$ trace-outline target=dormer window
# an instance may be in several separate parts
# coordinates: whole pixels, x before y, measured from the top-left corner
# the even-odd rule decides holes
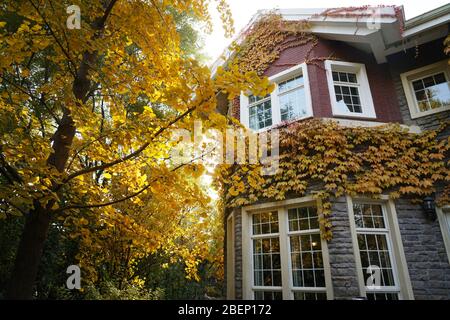
[[[373,102],[366,71],[364,64],[327,60],[325,64],[330,95],[333,115],[338,116],[372,118],[376,118]]]

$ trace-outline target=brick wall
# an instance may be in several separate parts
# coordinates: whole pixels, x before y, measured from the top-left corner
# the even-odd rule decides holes
[[[344,43],[330,40],[320,39],[318,44],[312,51],[310,58],[315,57],[320,57],[324,58],[332,56],[334,59],[365,64],[368,75],[369,83],[375,108],[377,119],[368,119],[368,120],[384,122],[401,122],[402,118],[399,109],[397,100],[392,98],[395,96],[395,87],[387,64],[378,65],[372,55],[361,51]],[[309,64],[308,69],[314,117],[333,117],[332,112],[326,74],[323,61],[316,64]],[[304,62],[308,51],[312,45],[306,45],[289,48],[283,51],[280,56],[266,71],[263,75],[271,76]],[[236,111],[236,107],[235,114],[240,114]]]

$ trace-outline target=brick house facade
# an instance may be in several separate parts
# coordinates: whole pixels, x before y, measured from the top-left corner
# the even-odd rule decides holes
[[[437,219],[431,219],[424,213],[424,209],[406,199],[391,200],[386,196],[379,199],[341,197],[332,200],[333,239],[327,242],[321,240],[314,228],[314,202],[309,195],[298,197],[294,195],[283,201],[261,202],[245,207],[226,210],[225,223],[226,236],[225,249],[227,299],[352,299],[358,297],[373,299],[450,299],[450,209],[436,207]],[[304,118],[334,119],[343,125],[370,126],[386,123],[400,123],[414,132],[436,128],[442,120],[450,120],[450,71],[444,51],[443,43],[448,31],[450,19],[450,4],[410,20],[402,22],[403,8],[386,7],[382,10],[402,13],[394,17],[388,14],[379,19],[379,28],[373,30],[362,22],[346,18],[336,18],[326,21],[314,15],[322,10],[280,10],[281,15],[290,19],[311,17],[312,29],[320,39],[313,51],[315,57],[334,57],[317,65],[304,65],[307,45],[285,49],[265,73],[279,88],[293,79],[305,93],[306,101],[310,101],[310,110],[305,107]],[[245,95],[231,102],[230,112],[246,126],[256,130],[263,129],[264,122],[255,123],[249,108],[259,108],[258,102],[252,104]],[[380,288],[373,290],[366,288],[367,265],[375,262],[379,262],[382,284]],[[282,104],[279,100],[282,94],[281,89],[270,96],[272,112],[269,123],[273,124],[283,118],[283,110],[273,110]],[[436,108],[430,107],[434,99],[449,99]],[[428,87],[428,92],[436,89],[437,98],[426,95],[426,102],[422,99]],[[371,223],[358,221],[370,215]],[[447,138],[450,134],[448,130],[438,138]],[[348,90],[349,102],[342,100]],[[303,222],[309,224],[309,229],[300,227]],[[439,194],[443,186],[435,186]],[[342,109],[343,101],[349,109]],[[403,34],[397,31],[403,27]]]

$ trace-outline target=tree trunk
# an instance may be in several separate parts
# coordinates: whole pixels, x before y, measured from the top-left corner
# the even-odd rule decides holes
[[[30,211],[26,218],[26,222],[16,256],[14,268],[12,272],[8,290],[6,294],[6,299],[32,299],[34,285],[48,232],[52,218],[52,214],[51,207],[55,201],[50,201],[47,207],[42,207],[38,201],[34,201],[34,209]],[[53,137],[53,147],[54,151],[49,157],[47,162],[49,166],[55,167],[59,172],[63,172],[68,159],[70,150],[75,132],[75,127],[69,111],[66,109],[59,126]]]
[[[35,200],[35,208],[28,213],[26,223],[18,249],[14,268],[12,272],[9,287],[5,297],[8,299],[32,299],[34,284],[38,271],[41,258],[52,216],[51,208],[55,201],[49,201],[49,204],[44,208]],[[70,114],[70,110],[64,107],[64,113],[58,128],[53,136],[53,152],[47,160],[47,164],[56,168],[59,172],[63,172],[66,166],[76,129],[74,122]],[[90,87],[90,83],[87,77],[87,73],[88,65],[94,61],[95,54],[85,53],[73,85],[73,93],[76,99],[85,102],[87,98],[86,95]],[[54,189],[59,186],[53,185]]]
[[[39,205],[36,209],[32,210],[26,218],[26,222],[17,253],[11,280],[6,297],[8,299],[31,299],[33,295],[34,282],[36,278],[45,242],[50,225],[51,217],[49,213]]]

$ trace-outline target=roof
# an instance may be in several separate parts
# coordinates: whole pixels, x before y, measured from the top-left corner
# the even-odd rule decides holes
[[[441,20],[440,18],[447,16],[447,23],[448,21],[448,16],[450,13],[450,3],[437,8],[436,8],[425,13],[410,19],[405,22],[405,29],[411,29],[418,26],[422,25],[431,21],[434,25],[435,24]]]
[[[260,16],[269,12],[280,13],[285,20],[309,20],[311,27],[311,32],[323,38],[345,42],[359,49],[373,54],[378,63],[383,63],[387,61],[387,56],[414,46],[446,36],[448,32],[448,24],[450,20],[450,3],[405,21],[403,6],[370,6],[335,8],[295,9],[259,10],[252,18],[249,23],[241,32],[235,40],[238,44],[242,41],[245,33]],[[231,56],[232,52],[226,50],[222,56],[211,67],[213,71]]]

